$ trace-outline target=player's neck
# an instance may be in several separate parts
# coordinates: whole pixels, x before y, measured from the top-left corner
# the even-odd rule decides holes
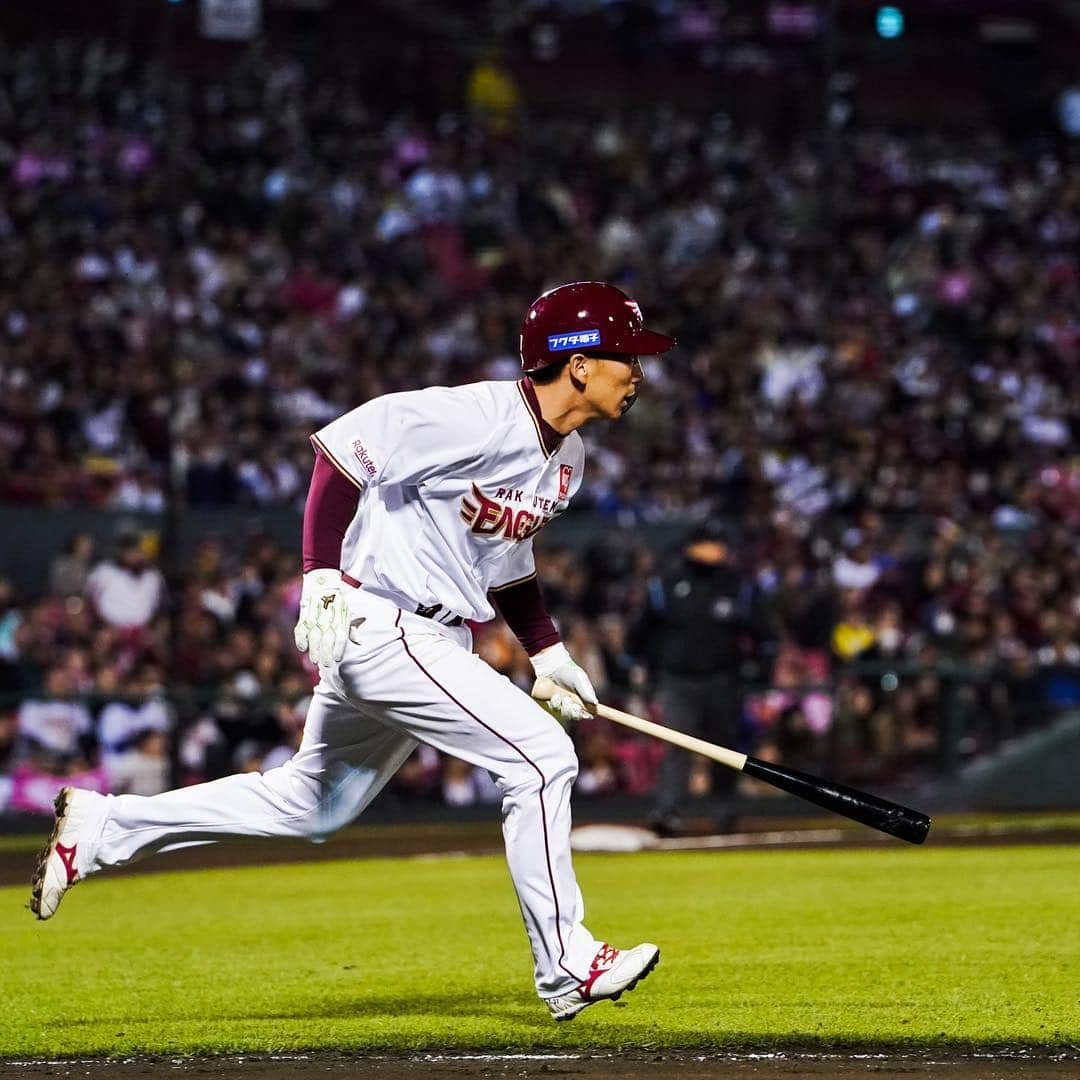
[[[565,436],[597,417],[592,407],[572,386],[568,386],[560,380],[549,384],[532,384],[543,419],[561,435]]]

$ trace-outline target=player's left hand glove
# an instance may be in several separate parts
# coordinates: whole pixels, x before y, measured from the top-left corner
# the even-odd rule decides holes
[[[590,715],[585,703],[595,706],[599,701],[587,673],[574,661],[562,643],[557,643],[530,657],[537,679],[548,678],[555,684],[556,690],[543,703],[562,722],[581,720]]]
[[[324,568],[308,571],[303,578],[299,617],[294,632],[295,645],[302,652],[307,652],[312,662],[321,667],[328,667],[342,660],[348,637],[350,615],[340,571]]]

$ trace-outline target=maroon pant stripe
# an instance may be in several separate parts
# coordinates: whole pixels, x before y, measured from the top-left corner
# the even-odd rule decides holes
[[[541,782],[541,788],[539,794],[544,841],[545,856],[556,916],[556,930],[561,950],[558,965],[566,974],[580,983],[585,981],[566,968],[563,962],[565,955],[565,945],[562,939],[560,921],[560,910],[551,862],[544,796],[546,781],[541,769],[530,759],[526,753],[511,740],[491,727],[465,706],[429,672],[410,650],[405,637],[404,627],[400,639],[407,654],[413,662],[429,680],[463,711],[482,727],[516,752],[537,772]],[[394,626],[399,627],[402,613],[400,609]]]

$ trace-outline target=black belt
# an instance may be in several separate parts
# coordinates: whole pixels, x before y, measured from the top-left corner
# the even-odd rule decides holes
[[[430,619],[448,627],[457,627],[463,625],[466,620],[461,616],[453,616],[451,619],[439,618],[439,612],[443,610],[443,604],[428,605],[430,606],[420,605],[417,606],[414,613],[419,616],[425,618]]]

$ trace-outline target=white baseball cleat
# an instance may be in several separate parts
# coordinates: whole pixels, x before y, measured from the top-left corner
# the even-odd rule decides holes
[[[601,1000],[618,1000],[622,993],[633,990],[639,981],[645,978],[658,963],[660,954],[658,946],[650,943],[643,943],[629,950],[620,950],[603,943],[592,962],[588,978],[575,989],[558,997],[547,999],[547,1004],[555,1021],[567,1021],[576,1016],[582,1009]]]
[[[78,845],[87,842],[87,825],[92,813],[93,802],[102,797],[93,792],[66,786],[59,793],[54,804],[56,818],[50,840],[39,854],[32,883],[32,892],[28,907],[39,920],[46,920],[54,915],[64,895],[79,879],[76,861]]]

